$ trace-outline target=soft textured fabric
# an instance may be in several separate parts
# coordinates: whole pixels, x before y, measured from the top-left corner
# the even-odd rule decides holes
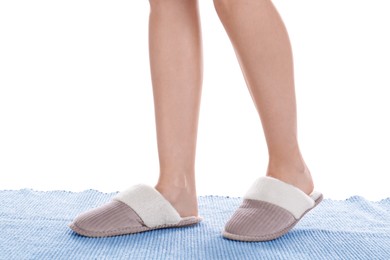
[[[290,212],[280,207],[270,203],[262,201],[248,199],[244,199],[242,204],[234,213],[232,217],[226,224],[225,231],[234,234],[244,236],[261,236],[265,237],[271,234],[279,232],[285,227],[293,224],[296,220]]]
[[[0,191],[0,259],[184,259],[324,259],[390,259],[390,197],[375,203],[358,196],[354,196],[346,200],[339,201],[325,198],[318,206],[309,212],[305,216],[289,233],[278,239],[267,242],[241,242],[223,238],[221,232],[226,222],[241,203],[243,198],[219,196],[199,196],[199,214],[204,217],[203,221],[195,226],[161,229],[130,235],[102,238],[90,238],[77,235],[67,225],[77,214],[92,207],[96,207],[110,200],[116,193],[103,193],[93,190],[81,192],[54,191],[50,192],[41,192],[28,189],[11,191]]]
[[[296,219],[299,219],[304,212],[308,209],[313,207],[315,198],[312,198],[304,193],[303,191],[296,187],[290,184],[284,182],[272,177],[267,176],[263,176],[256,179],[252,184],[246,193],[243,198],[245,199],[260,200],[268,202],[274,204],[283,208],[287,210],[293,214]],[[319,194],[315,191],[312,196],[316,196]]]
[[[182,220],[179,214],[173,206],[162,195],[159,191],[152,187],[148,185],[144,184],[139,184],[131,186],[127,189],[122,191],[112,199],[117,200],[124,202],[134,210],[148,227],[153,227],[165,224],[177,224]]]
[[[87,236],[106,236],[113,233],[126,231],[127,232],[137,232],[146,229],[142,220],[136,213],[135,211],[128,207],[128,205],[120,201],[112,200],[97,207],[90,209],[81,213],[70,223],[70,227],[77,233]]]

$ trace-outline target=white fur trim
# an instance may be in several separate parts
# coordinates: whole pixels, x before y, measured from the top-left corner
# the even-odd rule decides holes
[[[318,199],[322,194],[322,193],[317,191],[313,191],[310,195],[310,196],[314,201]]]
[[[264,176],[255,180],[250,188],[244,196],[244,199],[249,199],[265,201],[274,204],[283,208],[287,210],[293,214],[296,219],[299,219],[306,210],[313,207],[315,203],[313,199],[298,188],[292,185],[271,177]],[[317,193],[312,193],[314,197],[318,195]]]
[[[140,217],[148,227],[153,227],[158,226],[164,224],[176,224],[182,220],[179,214],[176,210],[170,203],[170,202],[163,197],[160,192],[153,187],[145,184],[137,184],[117,194],[113,199],[118,200],[123,202],[132,208]]]

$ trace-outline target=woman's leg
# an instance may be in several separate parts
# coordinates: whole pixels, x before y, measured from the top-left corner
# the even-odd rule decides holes
[[[176,209],[182,217],[198,215],[198,209],[195,178],[195,162],[197,131],[203,75],[202,45],[200,20],[197,0],[150,0],[149,35],[149,48],[151,73],[153,89],[160,172],[159,180],[155,187]]]
[[[231,41],[252,98],[260,117],[267,143],[269,155],[269,161],[266,175],[274,177],[296,186],[308,194],[314,189],[310,172],[303,159],[297,142],[297,125],[296,104],[293,69],[293,59],[291,47],[287,31],[281,18],[271,0],[213,0],[218,15]]]

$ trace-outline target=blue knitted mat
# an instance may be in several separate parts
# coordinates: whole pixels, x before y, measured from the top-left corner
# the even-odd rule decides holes
[[[28,189],[0,191],[0,259],[186,259],[357,259],[390,259],[390,197],[375,203],[359,196],[354,196],[342,201],[325,199],[314,209],[305,215],[303,219],[286,235],[276,240],[265,242],[244,242],[225,239],[221,234],[224,225],[241,202],[242,198],[236,197],[207,195],[198,197],[199,213],[205,219],[197,225],[180,228],[161,229],[130,235],[105,238],[87,238],[76,234],[66,225],[79,213],[109,201],[116,193],[104,193],[94,190],[87,190],[82,192],[54,191],[45,192]]]

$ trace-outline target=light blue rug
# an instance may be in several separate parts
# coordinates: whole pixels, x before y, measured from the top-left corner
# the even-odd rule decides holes
[[[79,192],[57,191],[45,192],[28,189],[0,191],[0,259],[186,259],[345,259],[390,259],[390,198],[374,203],[356,195],[344,201],[325,199],[319,206],[311,211],[287,234],[279,239],[267,242],[242,242],[225,239],[220,235],[224,225],[242,201],[241,197],[215,196],[211,195],[198,197],[199,205],[199,214],[205,218],[200,224],[182,228],[161,229],[130,235],[106,238],[88,238],[77,235],[66,226],[79,213],[108,201],[115,193],[104,193],[94,190]]]

